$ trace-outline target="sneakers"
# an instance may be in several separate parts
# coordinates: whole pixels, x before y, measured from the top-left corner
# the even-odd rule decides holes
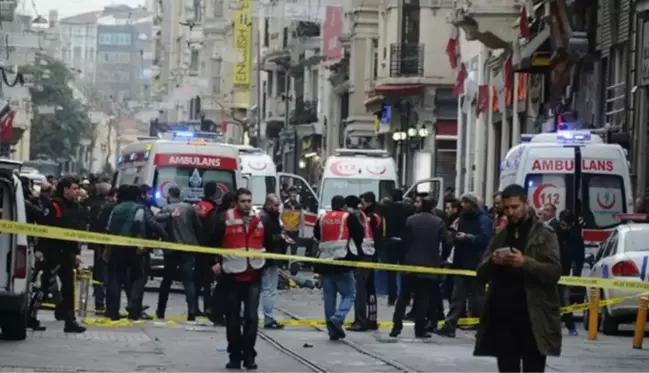
[[[284,328],[284,325],[278,323],[277,321],[273,320],[271,322],[267,323],[265,323],[264,328],[266,329],[270,329],[279,330]]]

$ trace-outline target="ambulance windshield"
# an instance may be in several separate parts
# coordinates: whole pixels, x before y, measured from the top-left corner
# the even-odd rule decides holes
[[[166,202],[169,188],[174,185],[180,188],[181,192],[181,199],[190,202],[196,202],[202,198],[204,185],[209,181],[213,181],[217,183],[217,198],[230,191],[234,191],[235,187],[235,175],[233,171],[228,170],[208,169],[189,167],[167,166],[156,167],[156,174],[153,187],[154,191],[154,200],[157,206],[163,206]]]
[[[369,192],[373,192],[376,196],[378,202],[383,198],[391,196],[396,187],[395,181],[389,180],[367,179],[333,178],[325,178],[323,181],[320,200],[323,208],[327,209],[331,208],[331,201],[334,196],[339,195],[345,197],[351,195],[359,196],[364,193]]]
[[[628,212],[626,210],[624,186],[622,177],[618,175],[589,173],[583,173],[582,178],[582,192],[580,198],[582,205],[582,218],[584,219],[585,229],[607,229],[618,225],[621,221],[615,217],[615,214]],[[574,193],[575,183],[574,174],[527,174],[526,185],[529,201],[538,212],[547,204],[551,204],[555,206],[558,213],[565,209],[574,210]]]

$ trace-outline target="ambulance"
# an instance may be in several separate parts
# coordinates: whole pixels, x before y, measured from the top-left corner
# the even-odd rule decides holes
[[[144,138],[123,148],[117,162],[117,171],[114,177],[114,185],[118,186],[128,184],[134,185],[147,184],[151,186],[153,191],[154,204],[158,207],[165,206],[170,186],[176,186],[180,188],[182,198],[189,202],[195,202],[203,198],[203,185],[208,181],[216,181],[218,188],[218,193],[222,195],[229,191],[233,191],[244,182],[239,165],[238,151],[230,145],[211,142],[185,134],[188,136],[177,136],[172,139]]]
[[[501,164],[500,182],[499,191],[511,184],[523,185],[526,189],[530,203],[538,211],[546,204],[553,204],[559,212],[565,209],[573,210],[576,203],[581,205],[581,215],[584,221],[583,237],[587,245],[587,254],[592,254],[595,247],[607,238],[613,228],[621,223],[616,214],[633,212],[633,202],[632,187],[626,153],[620,145],[604,143],[601,137],[586,131],[560,131],[556,133],[547,133],[532,135],[522,135],[522,143],[510,149]],[[575,167],[575,158],[580,159],[580,167]],[[580,188],[574,184],[580,179]]]
[[[396,163],[386,150],[380,149],[336,149],[333,155],[326,160],[319,190],[320,196],[320,214],[331,209],[331,199],[338,194],[344,197],[351,195],[359,196],[364,193],[372,191],[376,196],[377,202],[386,197],[392,198],[392,194],[398,187],[398,177]],[[443,205],[442,197],[443,191],[442,179],[433,177],[420,180],[412,185],[405,195],[412,196],[417,192],[426,192],[433,193],[437,196],[438,204]]]

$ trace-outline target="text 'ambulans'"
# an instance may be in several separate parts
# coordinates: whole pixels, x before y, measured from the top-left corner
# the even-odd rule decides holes
[[[574,160],[558,159],[547,159],[545,160],[535,160],[532,166],[532,171],[566,171],[570,172],[574,171]],[[582,171],[597,171],[612,172],[614,168],[613,161],[609,160],[582,159]]]

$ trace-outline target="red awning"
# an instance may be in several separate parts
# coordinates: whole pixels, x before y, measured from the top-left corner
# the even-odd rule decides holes
[[[405,92],[419,90],[425,86],[422,84],[384,84],[375,87],[374,89],[377,93],[392,92]]]

